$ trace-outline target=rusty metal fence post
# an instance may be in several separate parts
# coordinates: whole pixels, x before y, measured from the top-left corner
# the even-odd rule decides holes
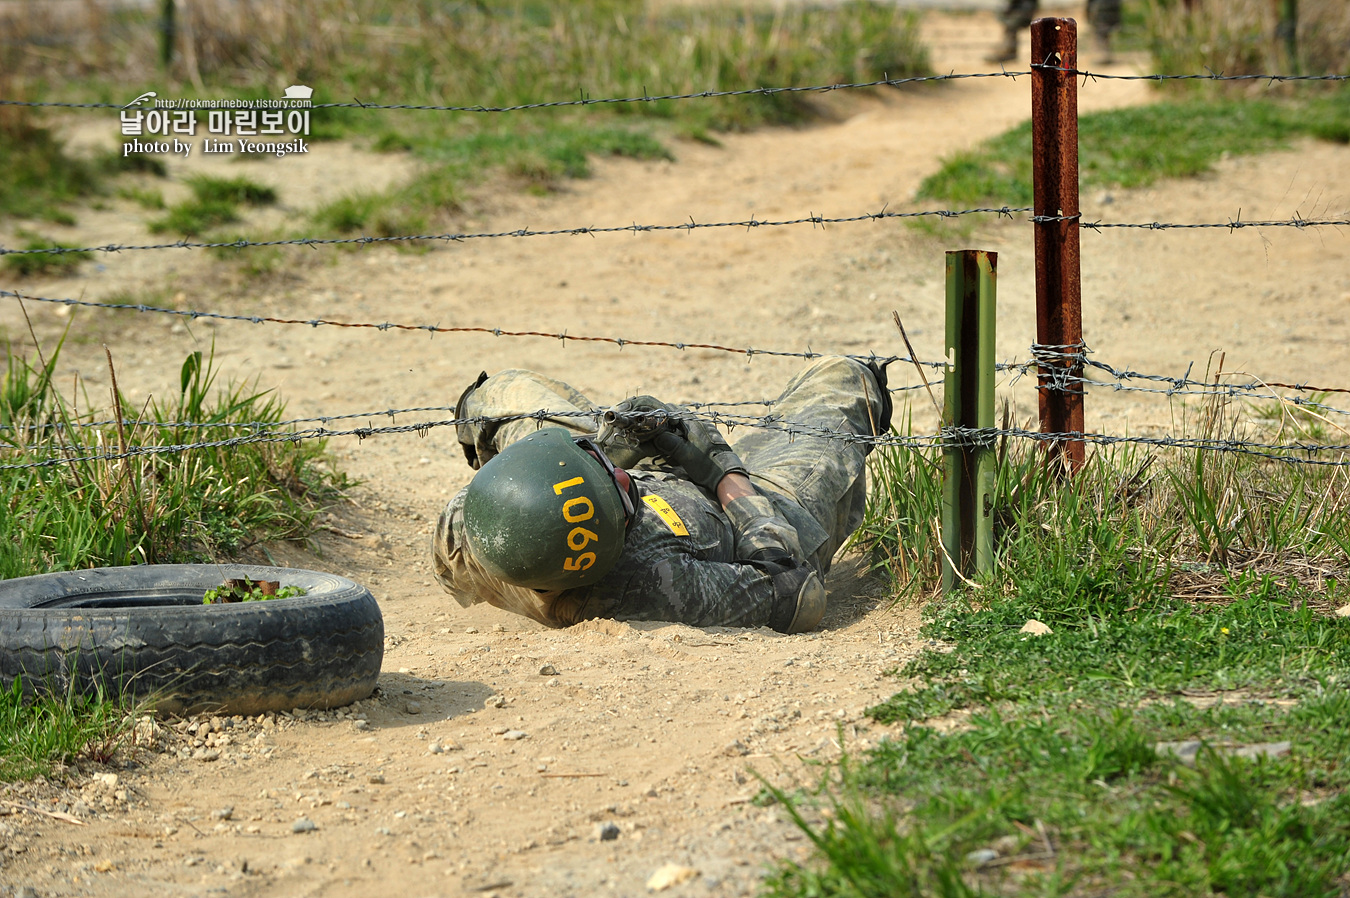
[[[1047,442],[1049,463],[1066,472],[1074,472],[1085,462],[1085,445],[1080,437],[1067,436],[1084,432],[1082,369],[1081,287],[1079,236],[1078,125],[1076,68],[1077,60],[1076,21],[1066,18],[1042,18],[1032,22],[1032,105],[1033,193],[1037,322],[1037,347],[1039,408],[1042,433],[1067,435]]]

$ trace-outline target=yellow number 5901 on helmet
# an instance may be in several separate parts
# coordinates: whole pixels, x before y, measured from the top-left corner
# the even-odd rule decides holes
[[[547,427],[508,446],[477,471],[466,492],[463,508],[466,536],[474,555],[492,575],[512,584],[538,590],[558,590],[595,584],[615,566],[622,551],[626,526],[634,511],[631,499],[616,482],[612,468],[598,448],[584,439],[581,445],[562,427]]]

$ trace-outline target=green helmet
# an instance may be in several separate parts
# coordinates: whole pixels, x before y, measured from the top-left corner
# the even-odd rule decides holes
[[[631,503],[613,479],[612,470],[575,441],[569,431],[560,427],[548,427],[511,444],[482,466],[467,488],[463,508],[466,536],[474,555],[492,575],[515,585],[538,590],[558,590],[594,584],[613,568],[621,555]]]

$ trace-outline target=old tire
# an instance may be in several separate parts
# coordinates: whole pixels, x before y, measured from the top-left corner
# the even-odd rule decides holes
[[[257,566],[201,565],[150,565],[70,571],[0,581],[0,685],[7,689],[20,677],[25,693],[102,694],[148,702],[162,712],[250,714],[287,709],[338,707],[369,696],[376,684],[383,656],[383,620],[372,593],[349,579],[316,571]],[[306,588],[305,596],[256,602],[203,606],[203,592],[239,576]]]

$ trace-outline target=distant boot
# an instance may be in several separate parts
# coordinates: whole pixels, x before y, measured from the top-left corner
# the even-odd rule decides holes
[[[992,63],[1003,63],[1015,60],[1018,55],[1018,30],[1014,28],[1006,28],[1003,41],[986,57],[986,61]]]

